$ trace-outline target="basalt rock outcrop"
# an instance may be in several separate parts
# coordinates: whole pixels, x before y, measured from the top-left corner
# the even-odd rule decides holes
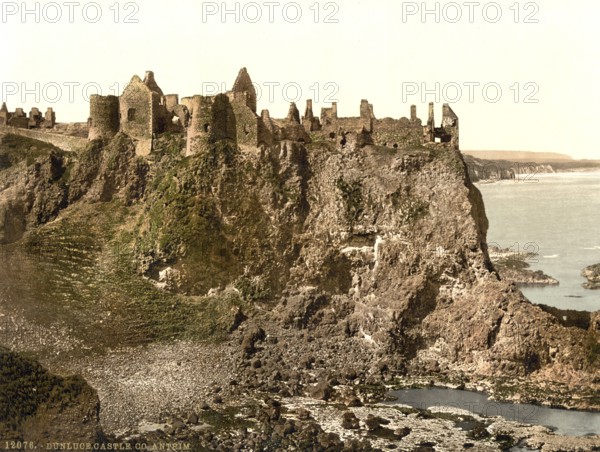
[[[143,160],[135,157],[135,148],[131,140],[122,134],[117,137],[110,146],[101,147],[96,144],[91,143],[77,155],[36,140],[6,134],[0,136],[0,161],[2,162],[0,176],[0,243],[11,243],[20,239],[26,231],[55,219],[63,209],[85,197],[86,202],[109,201],[115,196],[129,202],[135,198],[139,198],[144,191],[145,174],[148,170],[148,164]]]
[[[388,367],[419,372],[461,372],[485,376],[549,374],[568,385],[575,374],[580,381],[591,381],[593,372],[584,347],[588,331],[562,327],[555,318],[529,303],[513,286],[500,280],[489,260],[485,240],[487,221],[481,196],[468,178],[460,152],[450,147],[398,149],[344,144],[344,148],[328,142],[309,144],[289,142],[253,152],[243,152],[233,146],[219,144],[188,158],[182,156],[183,143],[175,136],[158,140],[155,161],[141,161],[124,135],[116,135],[103,156],[99,150],[77,157],[68,183],[72,209],[80,203],[119,201],[135,204],[136,235],[129,236],[137,261],[137,271],[153,280],[167,267],[178,275],[177,293],[197,296],[234,287],[251,304],[269,306],[269,313],[261,321],[275,322],[301,332],[307,329],[317,335],[330,331],[357,339],[384,352]]]
[[[537,254],[529,252],[516,252],[510,249],[501,249],[492,245],[490,248],[489,253],[496,269],[503,280],[514,283],[518,286],[533,286],[558,285],[559,281],[539,270],[535,271],[530,269],[529,261],[535,258]]]
[[[558,403],[567,403],[569,394],[580,394],[571,406],[597,407],[598,329],[563,325],[556,316],[528,302],[512,283],[501,279],[490,260],[485,237],[488,225],[481,194],[472,183],[458,145],[458,118],[446,106],[442,127],[435,127],[432,110],[425,130],[417,117],[398,121],[412,139],[403,141],[386,129],[374,119],[370,103],[362,101],[360,118],[338,118],[335,109],[324,109],[320,131],[314,117],[301,125],[296,110],[276,127],[266,112],[258,122],[251,92],[233,94],[228,98],[196,99],[191,112],[210,114],[205,125],[191,118],[198,134],[192,144],[180,126],[159,135],[151,128],[136,138],[115,126],[83,150],[66,154],[53,148],[2,167],[0,199],[3,240],[15,247],[60,239],[61,249],[77,248],[69,240],[89,235],[95,242],[84,251],[79,270],[86,275],[85,288],[94,286],[80,319],[93,322],[82,342],[98,331],[139,344],[187,333],[186,339],[216,335],[238,350],[229,357],[237,364],[232,379],[242,387],[278,393],[283,396],[311,394],[320,399],[337,399],[335,387],[341,382],[377,383],[402,374],[467,380],[509,378],[543,389],[541,397],[549,397],[555,384],[564,392]],[[271,124],[275,138],[253,145],[235,140],[246,133],[235,120],[245,116],[260,125]],[[164,110],[157,93],[136,80],[146,99],[155,99],[158,113]],[[140,108],[121,102],[130,123],[140,120]],[[76,271],[66,271],[65,282],[77,277]],[[212,399],[220,404],[227,389]]]
[[[582,274],[587,280],[587,282],[583,283],[583,287],[590,289],[600,289],[600,264],[594,264],[596,265],[591,265],[582,270]]]

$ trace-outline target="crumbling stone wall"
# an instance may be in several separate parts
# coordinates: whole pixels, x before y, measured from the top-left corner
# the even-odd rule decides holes
[[[265,109],[261,113],[260,121],[258,123],[258,131],[257,142],[258,146],[269,146],[273,144],[277,139],[276,134],[277,127],[273,121],[270,116],[269,110]]]
[[[331,108],[322,108],[321,113],[321,131],[330,138],[342,138],[348,132],[360,133],[364,132],[371,133],[373,130],[373,122],[375,118],[372,104],[369,104],[367,100],[363,99],[360,106],[360,117],[351,117],[339,118],[337,115],[337,103],[333,103]]]
[[[416,118],[414,122],[404,117],[397,120],[391,118],[375,119],[374,124],[373,141],[378,145],[394,148],[402,147],[406,145],[421,145],[423,140],[423,127],[420,119]]]
[[[165,102],[165,107],[168,112],[173,112],[175,108],[179,103],[179,96],[176,94],[170,94],[164,96]]]
[[[37,107],[33,107],[30,112],[29,115],[29,120],[28,127],[31,128],[39,128],[43,118],[41,113]]]
[[[53,108],[49,107],[46,112],[44,118],[43,127],[49,129],[54,128],[54,127],[56,123],[56,115],[54,111],[53,112]]]
[[[281,141],[285,140],[295,142],[309,143],[311,139],[303,125],[301,124],[299,111],[295,103],[291,102],[289,109],[288,114],[285,120],[280,122],[279,126],[279,130],[276,130],[275,135],[277,140]]]
[[[323,128],[330,126],[338,119],[337,112],[337,102],[333,102],[331,108],[321,108],[321,116],[320,121]]]
[[[306,102],[306,106],[305,113],[302,119],[302,123],[307,132],[317,131],[321,129],[321,124],[318,118],[314,116],[313,109],[312,99],[308,99]]]
[[[258,124],[260,119],[254,111],[252,111],[242,99],[234,99],[231,103],[235,117],[236,127],[236,138],[238,144],[257,146],[258,142]]]
[[[449,104],[445,103],[443,106],[443,113],[442,124],[441,128],[440,133],[441,142],[446,143],[450,143],[452,147],[459,148],[459,123],[458,116],[454,113]]]
[[[0,126],[7,126],[10,115],[7,108],[6,103],[3,102],[1,107],[0,110]]]
[[[84,138],[45,132],[41,130],[18,128],[9,126],[0,126],[0,131],[4,133],[9,133],[27,137],[48,143],[66,151],[72,152],[84,148],[88,143],[88,139]]]

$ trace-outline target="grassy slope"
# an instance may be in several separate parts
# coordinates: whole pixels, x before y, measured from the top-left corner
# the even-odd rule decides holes
[[[11,432],[17,431],[23,420],[35,413],[41,405],[68,405],[72,403],[78,398],[86,384],[82,378],[78,376],[63,378],[50,374],[38,363],[24,356],[0,347],[0,436],[5,439],[13,436]]]
[[[53,151],[63,155],[64,152],[53,145],[25,137],[9,134],[7,134],[0,137],[0,171],[15,165],[24,160],[27,165],[31,165],[38,157],[47,155]]]

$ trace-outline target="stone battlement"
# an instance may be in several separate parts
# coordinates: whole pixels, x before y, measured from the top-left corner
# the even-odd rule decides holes
[[[119,132],[123,132],[137,141],[137,154],[148,155],[152,150],[152,141],[158,134],[171,131],[187,133],[186,155],[193,155],[206,146],[219,141],[228,141],[234,144],[258,147],[268,146],[285,141],[311,142],[311,134],[320,134],[329,139],[338,141],[343,148],[349,140],[354,140],[358,145],[373,144],[397,148],[401,144],[420,145],[437,142],[446,143],[458,150],[459,141],[458,118],[447,103],[443,105],[441,127],[436,127],[433,114],[434,106],[432,102],[429,106],[429,116],[426,125],[417,117],[415,105],[411,106],[410,118],[393,119],[389,118],[377,119],[374,114],[373,105],[362,99],[357,117],[338,118],[336,102],[329,108],[322,108],[320,117],[315,116],[312,107],[312,100],[307,100],[305,112],[303,117],[293,102],[285,119],[272,119],[268,110],[263,110],[257,115],[257,94],[246,68],[241,68],[231,91],[213,96],[196,95],[180,99],[177,94],[165,95],[157,83],[153,71],[147,71],[143,80],[135,74],[119,97],[95,95],[90,98],[89,140],[103,139],[108,140]]]

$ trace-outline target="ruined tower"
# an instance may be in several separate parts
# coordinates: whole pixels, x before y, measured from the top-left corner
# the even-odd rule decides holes
[[[458,150],[459,146],[459,122],[458,117],[447,103],[444,103],[442,113],[442,121],[440,133],[441,142],[449,143]]]
[[[313,102],[311,98],[306,101],[306,107],[304,116],[302,119],[302,123],[305,128],[308,132],[316,131],[320,129],[320,124],[319,119],[314,116],[313,109]]]
[[[374,117],[372,104],[369,104],[367,99],[362,99],[360,107],[360,125],[362,126],[362,130],[369,133],[373,131],[373,121]]]
[[[3,102],[1,107],[0,110],[0,126],[4,126],[8,125],[9,115],[9,113],[7,108],[6,103]]]
[[[56,122],[56,115],[53,109],[54,108],[49,107],[46,112],[44,118],[44,128],[49,128],[49,129],[54,127]]]
[[[90,113],[88,139],[93,140],[99,139],[108,140],[115,136],[119,130],[119,98],[113,95],[103,96],[94,93],[90,98]]]
[[[192,115],[190,124],[188,128],[186,155],[192,155],[198,153],[203,147],[218,141],[227,140],[236,145],[237,140],[236,117],[228,96],[224,94],[219,94],[214,97],[209,97],[198,95],[192,97],[191,104]]]

